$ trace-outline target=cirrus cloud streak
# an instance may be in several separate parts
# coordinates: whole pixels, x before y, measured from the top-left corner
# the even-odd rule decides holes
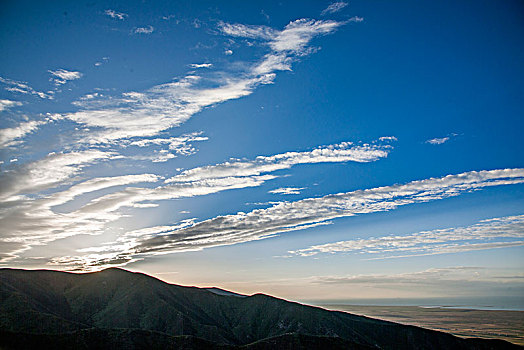
[[[311,256],[323,253],[333,254],[338,253],[364,253],[373,255],[380,254],[381,258],[403,257],[452,253],[476,250],[500,248],[524,245],[524,215],[520,215],[483,220],[476,224],[468,226],[427,231],[406,235],[392,235],[375,238],[350,240],[312,246],[308,248],[288,252],[294,255]]]
[[[246,160],[187,170],[156,187],[139,187],[129,186],[122,189],[117,187],[138,183],[158,183],[162,178],[152,174],[126,175],[115,177],[95,178],[74,184],[68,188],[37,196],[39,192],[72,183],[82,169],[99,161],[120,157],[115,153],[93,150],[77,152],[50,154],[42,160],[28,163],[3,174],[1,179],[6,185],[0,193],[1,207],[0,223],[5,230],[0,238],[4,242],[19,242],[14,252],[12,246],[3,245],[4,251],[0,250],[10,260],[18,253],[32,246],[74,235],[83,234],[94,235],[103,233],[107,224],[120,219],[123,215],[119,210],[125,207],[138,209],[158,206],[157,201],[178,199],[206,195],[234,189],[257,187],[277,177],[270,173],[299,164],[311,164],[325,162],[371,162],[387,156],[391,146],[378,144],[355,146],[347,141],[339,144],[321,147],[305,152],[288,152],[271,156],[261,156],[252,161]],[[142,140],[131,145],[142,147],[150,144],[167,144],[182,153],[192,151],[184,147],[190,141],[201,141],[205,139],[198,132],[175,138]],[[103,189],[111,193],[102,193],[82,206],[67,213],[56,212],[52,208],[66,203],[83,194],[98,191]],[[108,191],[113,187],[117,191]]]
[[[118,244],[119,249],[112,251],[111,244],[107,245],[108,254],[112,253],[118,260],[122,264],[140,257],[177,252],[200,250],[205,248],[235,244],[272,237],[278,234],[326,224],[332,219],[391,210],[403,206],[458,196],[464,193],[489,187],[524,183],[524,169],[501,169],[486,171],[475,171],[438,178],[431,178],[407,183],[329,195],[318,198],[309,198],[293,202],[281,202],[266,209],[257,209],[247,213],[241,212],[231,215],[220,216],[194,224],[188,227],[172,230],[150,228],[148,233],[139,238],[135,235],[121,237],[119,241],[127,246],[127,250],[121,250],[122,243]],[[108,262],[106,255],[103,263],[92,256],[79,268],[86,269],[98,268]],[[81,257],[75,257],[75,261],[81,260]]]
[[[331,33],[345,23],[332,21],[320,21],[301,19],[290,23],[281,31],[261,26],[232,25],[220,23],[221,33],[231,36],[256,37],[264,40],[270,52],[254,63],[244,63],[248,67],[242,72],[237,72],[233,75],[227,72],[220,72],[206,76],[190,73],[175,81],[155,86],[143,92],[128,92],[119,97],[108,97],[86,100],[80,100],[75,103],[81,110],[63,115],[67,119],[94,129],[87,137],[87,142],[93,144],[115,143],[117,140],[144,137],[152,137],[165,130],[178,126],[205,108],[221,103],[250,95],[259,86],[273,83],[278,71],[290,70],[292,61],[313,51],[308,45],[314,37]]]

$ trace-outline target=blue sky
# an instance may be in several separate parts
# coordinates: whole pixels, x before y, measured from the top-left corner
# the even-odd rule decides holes
[[[244,293],[264,292],[292,299],[315,299],[522,296],[524,228],[523,100],[524,25],[521,2],[381,1],[191,2],[58,2],[4,1],[0,13],[0,159],[0,265],[7,267],[92,271],[113,266],[149,273],[173,283],[207,286],[214,285]]]

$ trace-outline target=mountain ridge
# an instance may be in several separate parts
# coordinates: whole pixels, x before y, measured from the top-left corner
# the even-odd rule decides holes
[[[158,332],[168,337],[190,336],[221,346],[237,347],[248,346],[265,346],[271,342],[300,343],[303,339],[306,343],[343,341],[360,348],[391,349],[401,347],[407,349],[429,349],[452,348],[475,349],[517,349],[521,347],[502,341],[495,342],[482,339],[463,339],[445,333],[334,311],[288,301],[260,293],[241,297],[218,294],[205,288],[187,287],[167,283],[146,274],[115,268],[89,273],[71,273],[49,270],[4,269],[0,269],[0,331],[38,336],[57,336],[94,329],[105,334],[105,338],[120,337],[130,343],[134,333],[126,333],[121,330],[132,330],[148,332],[148,337],[155,338]],[[283,337],[287,334],[296,334],[300,337]]]

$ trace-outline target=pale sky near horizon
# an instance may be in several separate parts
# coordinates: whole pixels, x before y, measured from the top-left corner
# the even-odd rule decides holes
[[[293,300],[310,299],[461,297],[524,297],[524,85],[524,5],[519,1],[350,1],[199,1],[103,1],[73,1],[5,1],[0,4],[0,217],[0,267],[93,271],[114,266],[147,273],[176,284],[219,287],[245,293],[262,292]]]

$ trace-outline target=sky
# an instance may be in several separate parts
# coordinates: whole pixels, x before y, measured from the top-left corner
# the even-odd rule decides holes
[[[198,1],[21,1],[0,3],[0,267],[88,272],[114,267],[147,273],[169,282],[184,285],[213,286],[248,294],[260,292],[294,300],[376,298],[524,298],[524,33],[522,1]]]

